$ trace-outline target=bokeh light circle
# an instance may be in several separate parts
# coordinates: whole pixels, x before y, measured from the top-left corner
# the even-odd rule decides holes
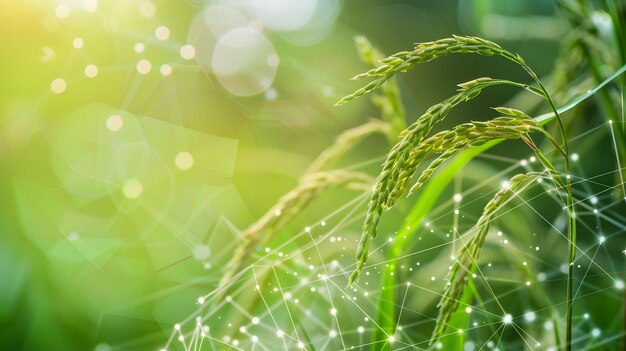
[[[224,35],[235,28],[244,27],[248,24],[249,20],[245,15],[235,8],[227,6],[215,5],[217,6],[209,6],[194,18],[188,29],[187,42],[195,47],[196,55],[196,60],[206,71],[212,71],[211,62],[214,48],[218,40]]]
[[[278,63],[278,57],[272,44],[262,33],[251,30],[247,27],[241,27],[232,30],[221,37],[215,47],[212,60],[212,69],[222,86],[231,93],[238,96],[251,96],[261,93],[270,87],[275,77],[277,68],[269,63]]]
[[[314,14],[317,6],[317,0],[301,0],[297,1],[287,0],[253,0],[252,5],[257,17],[265,27],[278,31],[289,31],[299,29],[303,27],[310,21]]]

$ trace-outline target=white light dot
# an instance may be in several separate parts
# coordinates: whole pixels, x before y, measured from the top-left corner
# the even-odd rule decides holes
[[[392,336],[389,336],[388,339],[390,343],[394,343],[395,342],[395,338],[392,334]]]
[[[600,329],[596,328],[595,327],[592,331],[592,336],[596,337],[600,336],[601,332]]]
[[[282,338],[284,336],[284,332],[282,330],[278,330],[276,333],[276,336],[280,338]]]
[[[511,314],[505,314],[503,318],[503,323],[508,324],[512,323],[513,318]]]
[[[142,0],[139,6],[139,12],[142,17],[149,18],[154,17],[154,16],[156,12],[156,7],[152,2],[148,0],[144,0],[143,2]]]
[[[168,27],[164,26],[160,26],[155,29],[155,33],[154,34],[157,39],[162,41],[167,40],[170,36],[170,31]]]
[[[84,0],[83,5],[83,9],[87,12],[94,12],[96,11],[98,7],[98,3],[97,0]]]
[[[298,342],[297,345],[297,346],[299,349],[303,349],[304,348],[304,344],[302,342]]]
[[[278,96],[278,95],[277,91],[273,88],[268,88],[265,92],[264,94],[266,99],[270,101],[275,101]]]
[[[180,50],[180,54],[183,59],[190,60],[194,58],[195,56],[195,47],[189,44],[185,44],[187,45],[182,46]]]
[[[466,307],[465,309],[466,313],[471,313],[472,312],[472,308],[470,307]]]
[[[280,61],[280,60],[277,54],[273,53],[269,55],[267,59],[267,64],[272,67],[276,67],[279,65]]]
[[[251,338],[252,342],[254,343],[258,342],[258,337],[255,335],[254,334]]]
[[[141,53],[145,51],[145,45],[143,43],[139,42],[138,42],[134,44],[134,51],[137,53]]]
[[[211,255],[211,251],[209,247],[204,245],[197,245],[193,250],[193,257],[198,261],[206,261]]]
[[[172,73],[172,69],[171,65],[167,64],[163,64],[160,68],[160,73],[164,76],[168,76]]]
[[[623,290],[625,286],[624,282],[620,280],[617,280],[615,283],[615,287],[620,290]]]
[[[79,240],[79,236],[80,237],[78,233],[74,231],[73,230],[70,234],[69,232],[69,240],[71,241],[75,241]]]
[[[575,153],[571,155],[571,160],[574,161],[578,161],[579,159],[579,155],[576,153]]]
[[[458,194],[454,194],[453,199],[454,202],[459,203],[461,202],[463,197],[462,198],[462,194],[456,193]]]
[[[603,236],[600,236],[599,239],[599,243],[601,244],[605,242],[606,240],[607,239]]]
[[[124,195],[125,196],[130,199],[134,199],[138,198],[141,194],[143,190],[143,188],[142,184],[138,180],[133,178],[126,181],[123,186],[122,190]]]
[[[335,315],[337,314],[337,310],[334,308],[333,307],[330,311],[330,314],[334,316]]]
[[[529,162],[535,162],[536,160],[537,159],[533,156],[532,157],[531,156],[529,160],[531,161]]]
[[[84,42],[82,38],[78,37],[72,40],[72,46],[77,49],[79,49],[83,47],[84,46]]]
[[[502,182],[502,186],[501,184],[502,189],[508,189],[510,185],[508,181],[506,181]]]
[[[64,79],[58,78],[51,82],[51,91],[56,94],[60,94],[64,92],[66,89],[66,83]]]
[[[524,319],[528,322],[532,322],[536,319],[536,315],[535,312],[531,311],[528,312],[524,314]]]
[[[142,59],[137,63],[136,68],[138,72],[139,73],[143,75],[147,74],[151,71],[152,67],[150,61],[146,60],[147,59]]]
[[[253,317],[252,319],[252,323],[256,325],[257,324],[259,324],[260,320],[258,317]]]
[[[180,324],[175,324],[174,328],[177,330],[180,330]]]
[[[357,329],[357,332],[360,334],[364,333],[365,330],[363,326],[359,326]]]
[[[197,301],[198,301],[198,304],[204,304],[205,300],[205,298],[203,297],[199,297]]]
[[[86,66],[84,70],[84,75],[85,73],[86,77],[91,78],[95,77],[98,73],[98,69],[96,65],[92,64],[90,64]]]
[[[124,123],[122,118],[118,115],[113,115],[106,119],[106,126],[109,130],[114,132],[118,131],[122,128]]]
[[[61,3],[62,4],[58,4],[55,9],[55,15],[60,19],[64,19],[68,17],[70,13],[70,8],[67,4]]]
[[[188,170],[193,166],[194,160],[193,156],[188,152],[186,151],[182,151],[177,154],[175,158],[175,166],[181,170]]]
[[[338,335],[336,330],[332,329],[329,332],[329,336],[332,338],[338,337],[336,336]]]

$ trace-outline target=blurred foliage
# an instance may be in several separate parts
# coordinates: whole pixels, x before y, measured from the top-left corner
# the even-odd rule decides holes
[[[213,291],[238,244],[239,233],[270,209],[279,197],[295,187],[305,168],[343,131],[380,116],[377,107],[365,100],[335,109],[332,104],[359,85],[348,79],[369,67],[360,61],[353,39],[362,34],[385,54],[405,50],[415,43],[458,34],[484,36],[521,55],[540,76],[548,76],[555,90],[561,89],[561,103],[598,83],[624,63],[623,40],[607,46],[615,50],[601,57],[593,41],[574,49],[562,37],[579,28],[588,37],[610,18],[613,28],[622,27],[623,4],[607,6],[610,1],[588,1],[589,7],[570,12],[554,1],[447,0],[443,1],[324,0],[278,1],[278,10],[261,1],[69,0],[0,1],[0,71],[4,83],[0,85],[0,231],[0,348],[10,350],[157,350],[176,337],[173,326],[204,314],[215,338],[204,346],[209,349],[230,349],[233,335],[250,336],[238,329],[254,316],[264,316],[258,339],[275,337],[275,324],[292,324],[281,306],[269,324],[267,312],[284,302],[284,295],[270,293],[263,302],[254,291],[255,285],[281,286],[301,299],[292,331],[320,350],[368,344],[373,328],[354,308],[375,316],[377,301],[360,297],[352,305],[344,288],[360,232],[366,198],[340,188],[323,194],[270,242],[263,243],[253,258],[259,265],[237,288],[238,304],[221,306],[211,312],[197,300]],[[583,180],[576,195],[584,204],[579,239],[598,265],[581,260],[591,271],[579,293],[584,297],[576,306],[579,335],[595,335],[582,342],[617,349],[623,332],[621,293],[612,288],[623,274],[624,207],[612,194],[619,191],[613,145],[607,129],[594,129],[610,116],[620,118],[620,84],[615,84],[593,103],[584,105],[567,118],[573,146],[581,160],[573,172]],[[477,199],[464,205],[458,231],[469,229],[489,197],[509,175],[498,172],[503,164],[514,168],[530,154],[519,144],[511,143],[477,159],[459,172],[428,215],[436,235],[421,229],[405,251],[421,253],[398,262],[405,280],[419,281],[423,289],[404,294],[403,331],[398,339],[424,341],[432,329],[436,301],[450,260],[448,232],[453,224],[453,193]],[[519,264],[526,258],[556,304],[563,300],[561,255],[551,255],[567,247],[550,225],[563,225],[564,217],[552,198],[537,191],[526,198],[531,205],[506,214],[497,226],[516,247],[490,242],[483,256],[493,269],[491,279],[505,282],[495,292],[517,317],[531,307],[546,313],[524,329],[550,345],[544,296],[522,284],[533,279]],[[527,81],[523,71],[503,60],[463,55],[443,58],[397,79],[409,123],[431,105],[451,95],[459,82],[485,76]],[[383,136],[373,136],[337,164],[376,174],[389,145]],[[500,106],[514,97],[514,90],[503,87],[453,113],[442,128],[487,115],[489,106]],[[395,234],[416,201],[404,200],[381,223],[381,232]],[[385,253],[381,250],[372,253],[371,262],[378,262],[364,286],[372,296],[378,296]],[[558,70],[575,49],[581,60],[559,84]],[[531,98],[517,96],[510,105],[533,106],[533,113],[547,111]],[[507,350],[524,347],[514,330],[506,330]],[[476,328],[477,348],[493,330]],[[588,74],[595,59],[612,63]],[[327,312],[333,307],[343,319],[336,326]],[[592,209],[605,204],[606,216],[599,220]],[[614,245],[596,246],[599,236],[614,241]],[[282,349],[283,345],[273,338],[265,348]],[[326,340],[333,332],[341,334],[342,343]],[[491,311],[495,302],[484,295],[484,308]],[[306,225],[314,228],[311,236],[301,234]],[[319,277],[327,274],[334,277],[322,285]],[[539,256],[526,255],[540,245]],[[538,211],[548,222],[535,219]]]

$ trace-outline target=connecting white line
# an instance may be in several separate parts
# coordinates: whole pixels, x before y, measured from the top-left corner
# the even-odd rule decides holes
[[[622,195],[625,202],[626,202],[626,186],[625,186],[623,177],[621,169],[622,169],[620,160],[620,156],[618,152],[618,149],[613,127],[613,122],[610,120],[608,121],[611,133],[614,149],[616,156],[620,179],[622,190]]]

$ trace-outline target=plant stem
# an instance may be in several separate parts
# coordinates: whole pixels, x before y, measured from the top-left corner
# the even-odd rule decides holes
[[[576,218],[574,206],[574,201],[572,193],[571,176],[570,168],[569,151],[566,132],[558,111],[554,103],[547,90],[532,69],[523,62],[520,58],[519,62],[526,71],[539,86],[543,92],[557,120],[563,141],[563,147],[566,171],[565,187],[566,195],[566,204],[568,220],[567,228],[568,246],[568,265],[567,288],[566,326],[565,351],[571,351],[572,347],[571,343],[572,339],[573,289],[573,268],[576,252]]]

